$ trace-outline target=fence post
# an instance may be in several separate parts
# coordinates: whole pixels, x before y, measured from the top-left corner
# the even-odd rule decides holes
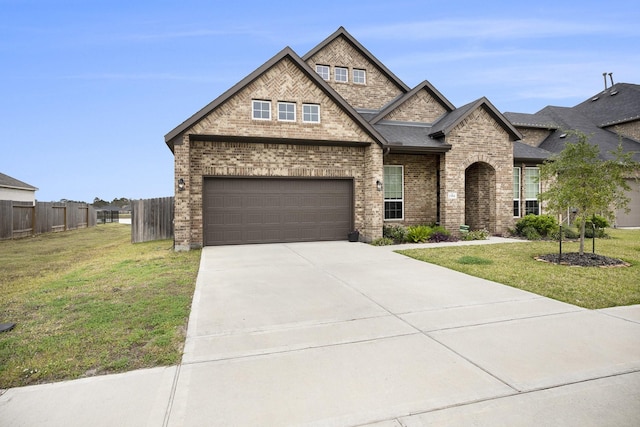
[[[32,210],[31,227],[31,235],[34,236],[36,235],[36,208],[35,203],[34,206],[30,209]]]

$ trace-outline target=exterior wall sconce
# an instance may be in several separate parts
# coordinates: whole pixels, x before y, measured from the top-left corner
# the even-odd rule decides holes
[[[377,180],[376,183],[376,187],[379,192],[383,190],[383,183],[379,180]]]
[[[185,190],[185,183],[184,179],[180,178],[178,181],[178,190],[181,191]]]

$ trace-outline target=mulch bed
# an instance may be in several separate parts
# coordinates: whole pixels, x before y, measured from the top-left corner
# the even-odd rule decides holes
[[[585,267],[627,267],[631,265],[619,259],[607,257],[606,256],[590,253],[585,253],[582,256],[576,252],[570,253],[563,253],[561,263],[563,265]],[[536,257],[536,260],[553,263],[558,263],[559,254],[555,253],[556,254],[549,254]]]

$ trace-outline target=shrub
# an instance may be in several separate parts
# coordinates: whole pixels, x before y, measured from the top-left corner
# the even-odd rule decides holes
[[[432,233],[429,238],[429,242],[438,242],[457,241],[457,238],[451,235],[451,233],[442,226],[434,226],[432,229]]]
[[[515,229],[517,235],[525,237],[529,239],[528,235],[531,236],[537,236],[537,238],[530,240],[537,240],[544,236],[549,236],[558,228],[558,224],[556,218],[550,215],[539,215],[529,214],[516,222]],[[534,234],[531,229],[535,230]]]
[[[381,246],[392,245],[394,244],[394,240],[388,237],[383,237],[376,239],[371,242],[371,245],[376,246]]]
[[[419,243],[423,243],[428,241],[431,236],[433,232],[432,228],[426,225],[418,225],[414,226],[411,226],[407,228],[406,240],[410,242]]]
[[[461,239],[466,241],[479,240],[487,240],[490,234],[488,230],[484,229],[480,229],[478,230],[473,230],[469,232],[462,235]]]
[[[537,231],[535,227],[531,226],[528,226],[523,228],[520,235],[524,237],[529,240],[540,240],[541,236],[539,232]]]
[[[383,225],[383,237],[391,239],[396,243],[402,243],[406,241],[407,235],[407,229],[403,225],[397,224],[390,225]]]
[[[594,215],[586,221],[586,229],[590,228],[592,229],[594,225],[598,229],[603,229],[609,227],[610,225],[609,221],[604,217],[599,215]]]

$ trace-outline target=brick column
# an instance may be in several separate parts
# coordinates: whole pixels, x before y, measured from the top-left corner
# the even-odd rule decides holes
[[[174,180],[175,197],[174,218],[174,243],[176,251],[190,250],[191,246],[191,217],[190,200],[191,182],[189,170],[190,162],[190,145],[189,136],[185,133],[182,143],[174,145],[174,169],[175,173]],[[186,184],[184,190],[180,191],[178,187],[178,182],[182,178]]]

